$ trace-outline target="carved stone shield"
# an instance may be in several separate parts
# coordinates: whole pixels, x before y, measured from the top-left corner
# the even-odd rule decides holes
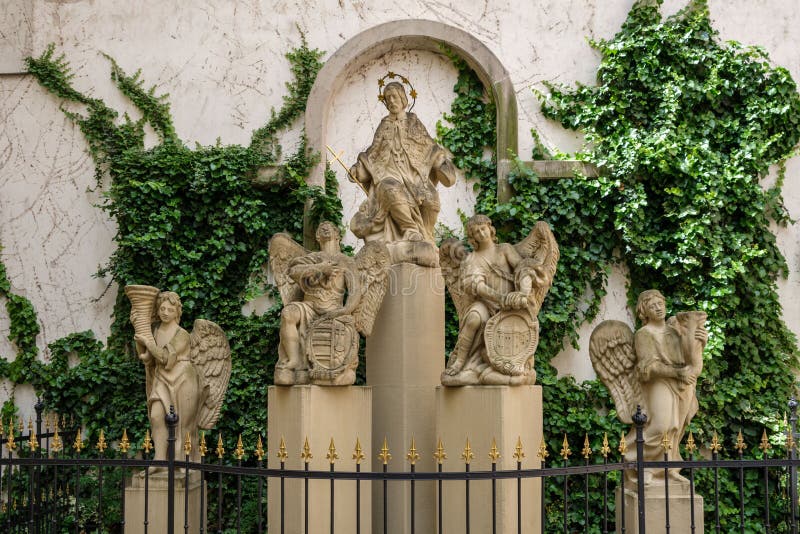
[[[499,372],[509,375],[516,375],[525,373],[525,364],[534,354],[538,345],[539,337],[539,326],[538,319],[527,310],[504,310],[497,313],[487,321],[484,333],[487,356],[492,366]]]
[[[311,325],[307,333],[306,348],[306,354],[311,366],[310,372],[312,379],[332,380],[351,366],[355,360],[357,366],[359,336],[354,326],[352,316],[346,315],[331,319],[324,319],[316,321]]]

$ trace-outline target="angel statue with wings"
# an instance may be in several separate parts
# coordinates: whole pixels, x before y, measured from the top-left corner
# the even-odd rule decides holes
[[[340,252],[340,233],[335,225],[326,221],[319,225],[316,234],[321,250],[314,252],[307,251],[287,234],[277,233],[270,241],[270,267],[284,303],[280,325],[280,341],[274,379],[276,385],[350,385],[354,383],[358,364],[359,333],[367,338],[371,333],[374,321],[386,291],[390,264],[389,252],[382,242],[367,243],[353,259]]]
[[[539,340],[538,312],[553,281],[559,256],[559,249],[548,223],[538,221],[527,237],[516,245],[495,243],[495,228],[487,216],[479,214],[470,218],[467,224],[467,236],[474,250],[468,254],[461,240],[448,239],[440,246],[440,262],[447,287],[458,312],[459,322],[458,338],[441,378],[442,385],[453,386],[481,384],[500,385],[522,385],[535,383],[534,356]]]
[[[618,417],[623,423],[631,424],[638,405],[647,417],[643,432],[645,461],[660,461],[664,459],[665,447],[668,460],[681,460],[679,445],[687,427],[697,411],[696,382],[703,369],[702,355],[708,336],[704,326],[707,315],[701,311],[682,312],[666,320],[666,300],[658,290],[653,289],[642,292],[638,297],[636,313],[643,326],[634,333],[626,323],[612,320],[604,321],[594,329],[590,339],[589,354],[596,373],[609,390],[615,402]],[[646,469],[644,475],[645,484],[664,483],[664,469]],[[636,461],[635,428],[625,437],[628,444],[626,460]],[[674,481],[688,483],[677,469],[671,469],[668,474]],[[629,477],[636,481],[635,473],[629,473]]]
[[[197,429],[211,429],[217,422],[228,385],[231,372],[231,351],[225,334],[217,324],[203,319],[196,319],[192,333],[188,332],[179,325],[182,309],[180,297],[172,291],[161,292],[153,286],[129,285],[124,289],[132,304],[130,319],[133,325],[138,356],[145,366],[147,403],[156,460],[166,460],[168,434],[165,417],[172,405],[179,418],[176,436],[181,443],[187,436],[194,444],[198,444]],[[193,446],[191,456],[192,461],[199,461],[199,447]]]

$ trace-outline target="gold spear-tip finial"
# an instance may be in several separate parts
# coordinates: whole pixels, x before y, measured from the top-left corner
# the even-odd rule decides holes
[[[515,451],[513,455],[513,459],[514,457],[519,464],[526,457],[526,455],[523,449],[523,445],[521,440],[521,436],[518,437],[517,443],[515,447]]]
[[[718,453],[722,450],[722,446],[719,440],[718,434],[715,430],[712,437],[712,442],[710,448],[713,454],[714,453]]]
[[[388,444],[388,440],[385,435],[383,444],[378,457],[381,461],[383,465],[388,465],[389,460],[391,460],[392,456],[389,451]]]
[[[669,451],[671,450],[672,446],[671,441],[669,438],[667,433],[665,432],[662,436],[661,444],[662,450],[663,450],[665,454]]]
[[[686,451],[687,450],[691,456],[692,456],[697,449],[697,446],[691,430],[687,439]]]
[[[127,435],[126,429],[123,429],[123,434],[118,446],[118,449],[121,453],[126,454],[128,453],[130,446],[130,441]]]
[[[258,436],[256,449],[255,450],[255,454],[257,458],[258,462],[262,462],[263,458],[265,455],[265,451],[264,451],[262,439],[260,433]]]
[[[145,436],[143,440],[142,449],[145,453],[145,454],[149,454],[153,448],[152,441],[149,429],[146,429],[146,431]]]
[[[104,432],[101,428],[99,436],[98,441],[95,447],[100,453],[102,455],[107,448],[107,445],[106,440],[104,436]]]
[[[600,450],[601,453],[604,458],[607,458],[611,451],[609,444],[607,433],[608,432],[604,432],[603,440],[601,449]]]
[[[445,451],[441,437],[438,440],[436,451],[433,455],[434,459],[436,460],[438,465],[442,465],[447,458],[447,455]]]
[[[569,447],[568,440],[566,433],[565,432],[562,447],[562,448],[560,452],[560,456],[565,460],[567,460],[572,453],[572,452]]]
[[[741,455],[746,447],[743,437],[743,436],[741,429],[738,433],[736,442],[735,447],[739,453]]]
[[[14,439],[14,425],[12,420],[9,424],[9,432],[7,433],[6,446],[9,451],[13,451],[16,450],[17,446]]]
[[[624,432],[622,432],[620,438],[620,442],[618,448],[620,455],[624,457],[627,451],[627,443],[626,441]]]
[[[305,463],[309,463],[313,457],[307,436],[306,435],[304,442],[303,448],[301,454],[301,458]]]
[[[759,447],[760,450],[765,454],[767,454],[770,449],[772,448],[767,435],[766,429],[764,429],[762,435],[761,441]]]
[[[358,466],[366,457],[363,452],[362,447],[360,443],[360,440],[357,436],[357,439],[352,457],[355,461]]]
[[[582,454],[585,460],[589,459],[592,453],[592,451],[588,438],[588,433],[585,434],[584,446],[582,450]]]
[[[547,445],[543,437],[539,447],[537,451],[537,456],[542,462],[546,461],[547,457],[549,457],[549,453],[547,449]]]
[[[244,455],[243,441],[242,440],[241,434],[239,434],[237,444],[234,453],[237,459],[237,460],[242,461],[241,460]]]
[[[81,429],[77,427],[76,437],[73,444],[73,449],[78,453],[82,452],[81,451],[84,447],[84,443],[82,439],[81,433]]]
[[[190,456],[192,449],[192,445],[191,436],[190,432],[187,432],[186,435],[184,442],[184,452],[186,457]]]
[[[218,441],[216,451],[217,454],[219,459],[223,459],[225,452],[225,447],[224,449],[221,433],[219,433],[218,436]]]
[[[415,442],[415,438],[413,435],[411,439],[411,444],[407,454],[406,453],[406,458],[413,467],[420,458],[420,456],[418,453]]]
[[[51,445],[51,451],[55,453],[60,453],[63,449],[63,442],[61,437],[59,434],[58,424],[56,422],[53,439]]]
[[[281,463],[284,463],[288,458],[288,454],[286,444],[283,436],[281,436],[280,442],[279,449],[276,455]]]
[[[328,450],[326,458],[332,466],[338,458],[339,459],[336,449],[333,437],[331,437]]]
[[[461,457],[464,461],[465,464],[469,465],[474,457],[470,443],[467,437],[465,446],[463,451]]]
[[[501,456],[498,449],[495,438],[493,437],[491,446],[490,451],[488,455],[493,464],[497,463],[497,461]]]
[[[35,430],[31,424],[29,430],[29,437],[28,442],[29,450],[33,452],[37,450],[39,445]]]
[[[206,444],[205,433],[201,431],[199,449],[200,456],[201,458],[205,457],[208,451],[207,445]]]

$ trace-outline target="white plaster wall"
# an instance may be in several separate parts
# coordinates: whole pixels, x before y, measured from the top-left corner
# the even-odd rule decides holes
[[[76,88],[102,98],[119,110],[132,110],[109,81],[109,65],[100,53],[112,55],[130,73],[141,67],[145,79],[170,95],[177,133],[187,144],[248,143],[252,131],[267,120],[270,108],[279,107],[291,74],[283,53],[301,42],[301,29],[310,45],[331,54],[359,32],[391,20],[417,18],[440,21],[467,30],[486,44],[507,68],[518,95],[520,155],[530,154],[529,129],[536,128],[547,145],[567,152],[580,148],[581,138],[544,119],[530,87],[542,88],[542,81],[593,83],[599,58],[587,39],[610,38],[623,22],[633,0],[495,0],[473,1],[413,0],[398,2],[355,0],[240,0],[104,2],[93,0],[4,0],[0,9],[0,242],[5,248],[0,252],[15,291],[24,291],[39,312],[42,323],[41,346],[71,332],[92,328],[102,340],[108,335],[115,286],[105,293],[108,281],[91,277],[113,250],[114,224],[95,205],[102,199],[94,188],[93,167],[80,132],[59,112],[59,101],[44,91],[30,76],[20,74],[21,58],[28,53],[39,54],[52,41],[74,66]],[[396,51],[350,73],[346,90],[334,98],[329,138],[349,163],[369,142],[383,112],[375,97],[375,80],[389,69],[408,74],[421,94],[415,110],[432,134],[438,117],[449,108],[456,71],[439,54]],[[795,2],[780,0],[711,0],[711,13],[722,38],[762,46],[800,81],[800,13]],[[791,275],[779,284],[787,322],[794,332],[800,333],[800,243],[797,225],[776,229],[779,245],[789,261]],[[469,214],[473,198],[470,186],[463,183],[442,193],[444,223],[458,230],[458,209]],[[624,308],[624,272],[617,270],[612,276],[602,318],[631,318]],[[585,350],[568,349],[554,360],[560,369],[582,379],[593,376]],[[791,215],[800,219],[800,163],[789,162],[785,195]],[[347,216],[360,204],[360,194],[338,170]],[[292,153],[300,125],[288,135],[284,153]],[[679,0],[667,0],[662,11],[672,14],[684,4]],[[7,321],[0,308],[0,333],[7,333]],[[0,349],[7,356],[13,349],[2,339]],[[586,326],[580,345],[585,348],[590,326]]]

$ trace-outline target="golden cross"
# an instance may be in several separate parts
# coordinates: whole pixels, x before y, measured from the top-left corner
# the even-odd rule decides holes
[[[325,146],[332,155],[334,160],[338,162],[343,168],[347,174],[349,181],[357,184],[362,190],[365,194],[369,194],[363,184],[355,178],[347,166],[341,159],[345,151],[341,151],[338,155],[335,151],[329,144]]]

